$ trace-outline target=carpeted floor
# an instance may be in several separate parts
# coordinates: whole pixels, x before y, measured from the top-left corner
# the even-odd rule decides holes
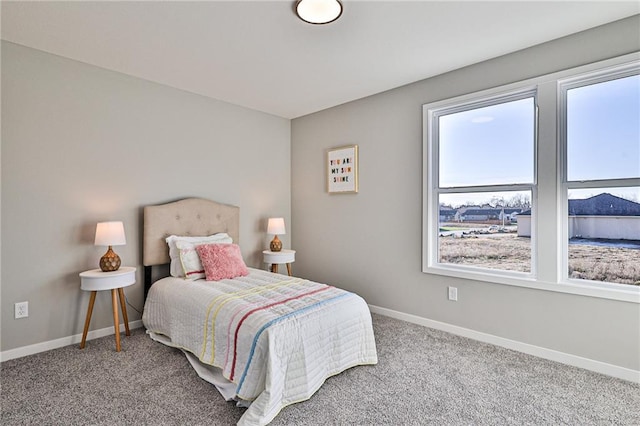
[[[631,383],[386,317],[373,315],[379,359],[379,365],[356,367],[330,379],[310,400],[287,407],[277,416],[271,425],[640,425],[640,386]],[[213,387],[199,378],[181,352],[154,342],[139,328],[123,341],[123,352],[115,353],[113,336],[92,340],[83,351],[76,345],[5,362],[0,365],[2,425],[235,425],[244,410],[224,401]]]

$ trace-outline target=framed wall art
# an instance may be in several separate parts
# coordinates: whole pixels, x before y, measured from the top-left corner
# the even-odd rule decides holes
[[[326,166],[327,174],[327,192],[331,194],[344,193],[358,193],[358,145],[351,145],[342,147],[332,148],[327,150]]]

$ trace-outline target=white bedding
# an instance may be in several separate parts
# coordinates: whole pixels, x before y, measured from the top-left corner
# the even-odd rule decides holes
[[[355,294],[327,285],[250,268],[249,276],[215,282],[185,280],[181,278],[163,278],[151,287],[144,307],[143,322],[149,333],[166,336],[164,343],[189,351],[202,363],[220,368],[221,375],[235,385],[235,398],[252,402],[250,406],[239,421],[239,425],[263,425],[268,423],[287,405],[310,398],[326,379],[356,365],[377,364],[377,357],[370,313],[365,301]]]

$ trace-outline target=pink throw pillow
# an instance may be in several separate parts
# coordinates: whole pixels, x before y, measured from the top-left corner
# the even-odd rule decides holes
[[[218,281],[224,279],[248,275],[249,272],[243,260],[239,246],[236,244],[205,244],[195,246],[205,271],[205,276],[207,281]]]

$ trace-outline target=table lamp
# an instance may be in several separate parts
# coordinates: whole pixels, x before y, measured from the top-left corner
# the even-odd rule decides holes
[[[102,257],[100,260],[100,267],[102,271],[109,272],[118,270],[121,264],[121,258],[112,250],[112,246],[117,245],[125,245],[126,243],[123,222],[119,221],[113,221],[111,222],[102,222],[98,223],[96,228],[95,243],[96,246],[108,246],[108,250]]]
[[[268,226],[267,233],[274,235],[273,239],[270,243],[270,250],[274,252],[279,252],[282,248],[282,243],[277,236],[286,234],[285,229],[284,218],[269,218],[268,222]]]

